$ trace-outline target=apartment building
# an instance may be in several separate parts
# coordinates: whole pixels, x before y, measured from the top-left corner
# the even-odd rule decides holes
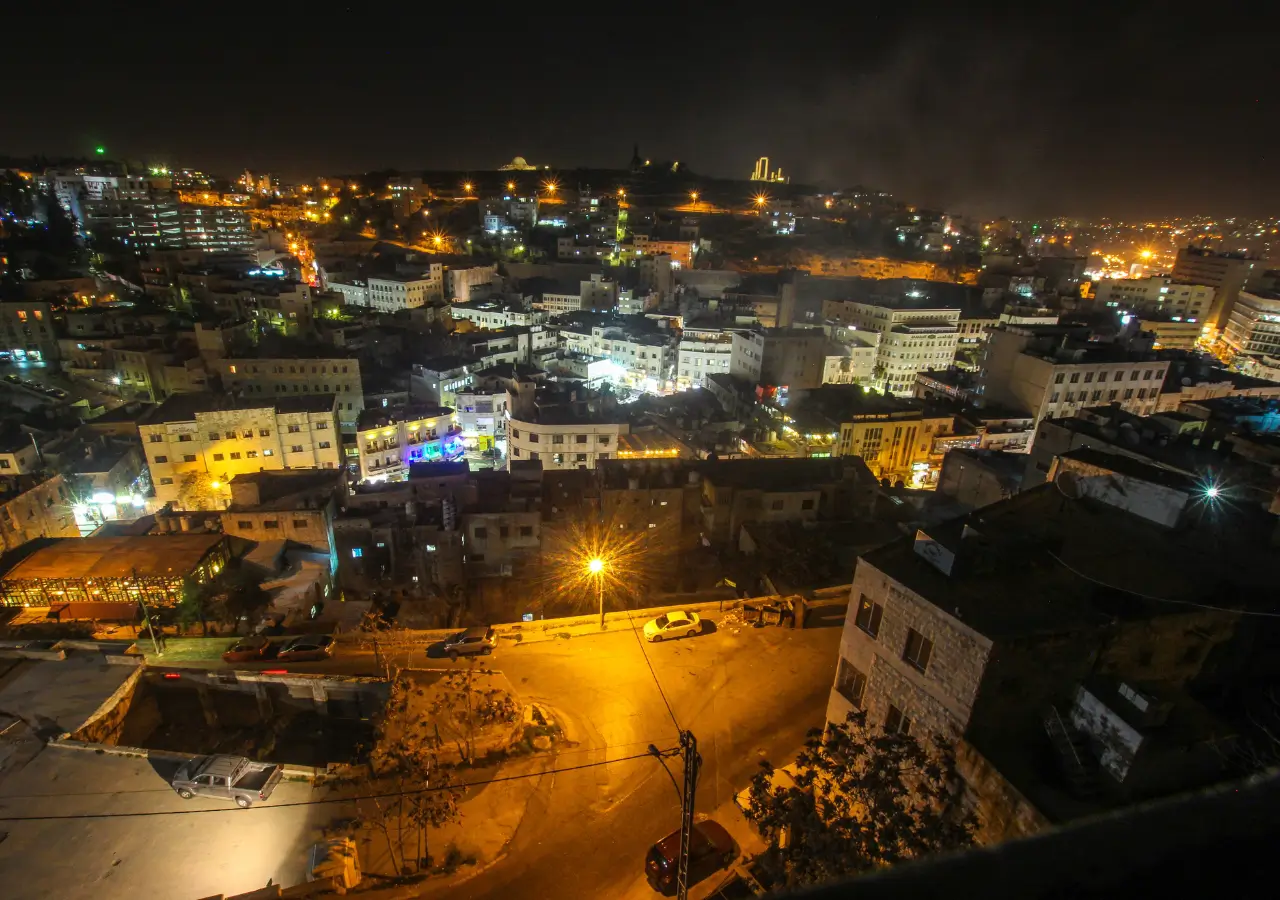
[[[1212,306],[1206,310],[1204,317],[1206,325],[1220,332],[1227,326],[1237,297],[1252,275],[1266,267],[1263,262],[1237,253],[1219,253],[1191,246],[1179,250],[1172,273],[1173,281],[1212,287],[1215,293]]]
[[[1158,275],[1139,279],[1103,279],[1096,284],[1094,298],[1095,306],[1131,309],[1143,315],[1177,317],[1181,320],[1193,320],[1203,322],[1213,306],[1215,291],[1214,286],[1176,281],[1171,277]]]
[[[673,376],[676,354],[673,345],[674,335],[652,330],[652,323],[647,320],[631,321],[606,319],[601,322],[588,320],[560,325],[558,330],[564,349],[571,353],[610,361],[626,372],[623,379],[639,387],[647,380],[653,382],[652,390],[667,383]]]
[[[336,574],[338,558],[333,525],[340,505],[346,494],[345,473],[336,470],[316,471],[289,471],[247,472],[233,477],[230,483],[231,503],[221,516],[223,533],[257,542],[287,541],[328,557],[328,575]]]
[[[355,358],[230,358],[214,361],[224,389],[267,404],[273,399],[319,394],[335,396],[339,418],[344,430],[353,431],[364,405],[364,395],[359,360]]]
[[[468,321],[480,328],[495,329],[513,326],[531,326],[544,323],[549,315],[544,311],[527,309],[521,304],[488,299],[466,302],[454,301],[449,309],[453,319]]]
[[[456,394],[474,385],[474,372],[482,367],[474,358],[455,355],[430,358],[419,364],[412,364],[410,375],[410,396],[412,401],[453,408],[457,407]]]
[[[1262,364],[1273,370],[1280,359],[1280,293],[1257,291],[1241,291],[1233,307],[1223,335],[1223,342],[1234,358],[1234,364],[1247,374]]]
[[[838,347],[821,328],[771,328],[764,331],[764,344],[759,379],[762,384],[787,388],[791,391],[813,389],[824,383],[828,358],[834,356],[841,357]]]
[[[848,384],[869,385],[873,383],[878,352],[879,335],[873,332],[851,332],[849,339],[831,343],[826,352],[823,365],[822,384]]]
[[[705,386],[707,376],[715,374],[728,374],[747,379],[754,384],[760,382],[765,348],[765,337],[761,331],[749,329],[729,329],[717,326],[704,327],[693,325],[684,328],[677,346],[676,381],[678,390]]]
[[[1222,512],[1234,522],[1198,517],[1195,480],[1137,463],[1117,468],[1080,467],[1069,498],[1054,484],[1043,485],[984,508],[973,517],[926,528],[861,556],[855,571],[826,719],[841,723],[854,709],[866,713],[868,724],[888,731],[956,739],[960,774],[968,781],[984,840],[1015,836],[1092,811],[1071,780],[1088,774],[1082,760],[1119,791],[1141,794],[1175,771],[1200,772],[1213,753],[1214,718],[1183,693],[1185,684],[1232,639],[1240,613],[1207,605],[1231,583],[1231,596],[1262,598],[1271,579],[1264,547],[1270,532],[1261,513],[1241,508]],[[1080,707],[1081,692],[1109,681],[1110,720],[1130,725],[1100,729]],[[1222,567],[1221,542],[1209,534],[1220,528],[1258,549],[1256,558],[1241,545],[1230,567]],[[1039,750],[1065,756],[1042,768],[1024,765]],[[1139,714],[1156,706],[1154,697],[1173,698],[1160,717]],[[1073,742],[1046,740],[1046,720]],[[1126,702],[1115,682],[1129,685],[1129,712],[1113,704]]]
[[[429,300],[440,295],[440,286],[438,281],[409,275],[383,275],[375,277],[369,277],[366,282],[368,301],[367,306],[376,311],[386,313],[394,313],[401,310],[418,308],[427,304]]]
[[[992,331],[984,349],[983,364],[978,381],[978,392],[984,405],[997,405],[1031,414],[1037,422],[1044,418],[1071,416],[1084,407],[1113,403],[1140,416],[1155,411],[1169,363],[1150,351],[1129,351],[1123,346],[1090,342],[1088,330],[1061,326],[1011,326]]]
[[[959,338],[960,309],[923,304],[904,297],[899,301],[876,300],[870,301],[824,300],[822,314],[825,320],[880,334],[876,367],[878,382],[883,382],[886,392],[903,397],[913,396],[917,372],[926,370],[945,369],[954,364]]]
[[[185,509],[223,509],[230,503],[230,482],[236,475],[267,470],[314,468],[341,469],[342,452],[335,394],[316,394],[258,399],[225,394],[192,393],[174,395],[139,420],[138,429],[158,502]]]
[[[632,239],[632,245],[636,254],[648,256],[663,255],[670,257],[670,263],[673,268],[687,269],[692,267],[692,262],[695,250],[695,245],[692,241],[676,240],[656,240],[644,235],[634,235]]]
[[[497,275],[497,264],[481,265],[469,265],[461,264],[456,266],[450,266],[445,270],[446,298],[455,303],[465,303],[471,300],[473,290],[483,285],[489,285]]]
[[[622,436],[631,432],[628,417],[614,406],[611,399],[578,386],[540,383],[531,378],[520,376],[508,386],[507,417],[508,466],[526,462],[539,462],[544,469],[594,469],[599,461],[618,457]]]
[[[59,358],[57,338],[53,326],[50,303],[45,301],[0,301],[0,350],[7,351],[14,361],[43,361],[56,363]]]
[[[451,461],[460,458],[464,453],[463,440],[452,409],[431,404],[409,404],[396,407],[368,409],[360,415],[357,432],[357,445],[360,480],[365,482],[402,481],[407,479],[411,465],[417,462]]]

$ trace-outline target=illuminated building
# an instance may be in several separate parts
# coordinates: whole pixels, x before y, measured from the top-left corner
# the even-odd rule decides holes
[[[520,156],[516,156],[508,163],[499,167],[497,171],[537,171],[537,166],[528,164],[524,158]]]
[[[636,234],[632,238],[632,248],[636,254],[649,255],[663,254],[669,256],[673,267],[691,269],[695,248],[694,242],[683,240],[669,240],[653,239],[648,236]]]
[[[1237,297],[1259,263],[1257,259],[1251,259],[1241,254],[1218,253],[1190,246],[1179,250],[1172,273],[1173,280],[1192,284],[1207,285],[1216,289],[1213,305],[1204,315],[1206,325],[1219,331],[1225,330]]]
[[[34,361],[56,361],[59,355],[57,338],[53,328],[50,303],[41,301],[0,302],[0,350],[7,350],[15,362]]]
[[[508,389],[507,407],[508,463],[538,461],[544,469],[594,469],[599,461],[616,457],[620,436],[631,431],[627,416],[611,404],[610,398],[589,391],[583,386],[541,385],[533,379],[520,377]]]
[[[886,392],[908,398],[914,394],[916,375],[923,370],[944,369],[953,364],[959,340],[960,309],[943,306],[911,291],[897,301],[874,301],[862,302],[850,300],[823,301],[823,315],[826,320],[881,334],[877,354],[877,382],[884,385]]]
[[[370,409],[361,414],[357,427],[357,443],[360,479],[367,482],[406,480],[412,463],[451,460],[461,457],[464,451],[463,439],[452,409],[428,404],[411,404],[406,406]]]
[[[205,584],[225,566],[229,557],[226,538],[219,534],[188,534],[69,538],[36,550],[0,577],[0,602],[7,606],[48,607],[56,619],[90,618],[121,621],[137,619],[140,599],[151,608],[175,607],[181,600],[184,580],[188,578]]]
[[[119,236],[126,244],[145,249],[180,250],[197,250],[212,253],[249,253],[253,250],[252,224],[247,210],[240,207],[183,202],[167,178],[113,178],[99,182],[83,175],[83,221],[89,230],[107,230]]]
[[[9,475],[9,470],[3,470],[7,477],[0,477],[0,552],[11,550],[37,538],[52,537],[74,537],[79,535],[73,512],[74,495],[61,474],[48,477],[34,470],[24,475]],[[0,457],[0,463],[23,453],[22,445],[10,445]]]
[[[716,374],[726,374],[744,378],[754,384],[760,380],[765,346],[765,336],[759,331],[746,328],[728,329],[717,327],[699,327],[691,325],[683,329],[677,349],[676,383],[679,390],[705,386],[707,377]]]
[[[978,390],[983,402],[1028,412],[1036,419],[1074,415],[1077,411],[1091,405],[1114,403],[1131,412],[1145,415],[1155,410],[1169,362],[1157,359],[1153,351],[1127,349],[1123,346],[1090,341],[1088,329],[1059,326],[1005,326],[991,332],[986,343]]]
[[[1274,369],[1280,357],[1280,293],[1257,291],[1241,291],[1233,307],[1223,335],[1224,344],[1234,356],[1233,364],[1247,375],[1261,363],[1269,370]]]
[[[1095,285],[1094,304],[1100,307],[1126,308],[1145,315],[1174,316],[1203,323],[1213,305],[1216,292],[1214,286],[1175,281],[1166,275],[1139,279],[1103,279]]]
[[[337,412],[337,398],[332,394],[255,399],[223,394],[175,394],[141,420],[138,429],[158,502],[190,509],[221,509],[230,501],[229,483],[237,474],[280,469],[324,468],[335,469],[342,467],[342,451]]]
[[[294,398],[319,395],[335,395],[338,418],[344,429],[351,431],[364,407],[364,394],[359,358],[219,358],[215,362],[225,390],[239,392],[265,406],[277,399]]]
[[[770,161],[768,157],[761,157],[757,161],[750,179],[752,181],[762,182],[785,183],[789,183],[789,177],[784,176],[781,167],[773,170],[770,169]]]

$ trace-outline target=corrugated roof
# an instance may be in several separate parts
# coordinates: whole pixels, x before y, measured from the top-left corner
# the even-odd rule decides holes
[[[188,574],[224,536],[216,534],[177,534],[110,537],[69,538],[39,550],[24,559],[4,575],[4,580],[57,578],[61,579],[118,578],[129,576],[135,569],[140,577],[176,577]]]

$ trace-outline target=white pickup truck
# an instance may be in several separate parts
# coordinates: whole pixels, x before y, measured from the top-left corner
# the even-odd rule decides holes
[[[181,798],[190,799],[195,795],[231,799],[241,808],[249,808],[254,802],[267,800],[282,777],[283,769],[279,764],[254,762],[244,757],[224,755],[214,755],[194,759],[182,764],[170,783]]]

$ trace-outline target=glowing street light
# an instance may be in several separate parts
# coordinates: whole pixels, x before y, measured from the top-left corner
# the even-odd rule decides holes
[[[463,186],[465,192],[470,193],[473,187],[472,183],[466,182]]]
[[[588,571],[596,578],[598,590],[598,597],[601,629],[605,628],[605,616],[603,600],[603,584],[604,578],[603,574],[605,566],[604,560],[598,557],[590,559],[587,565]]]
[[[690,196],[692,203],[697,204],[699,197],[699,192],[695,191],[690,192]]]
[[[754,204],[758,207],[763,207],[768,201],[768,196],[762,193],[755,195],[754,200]]]

